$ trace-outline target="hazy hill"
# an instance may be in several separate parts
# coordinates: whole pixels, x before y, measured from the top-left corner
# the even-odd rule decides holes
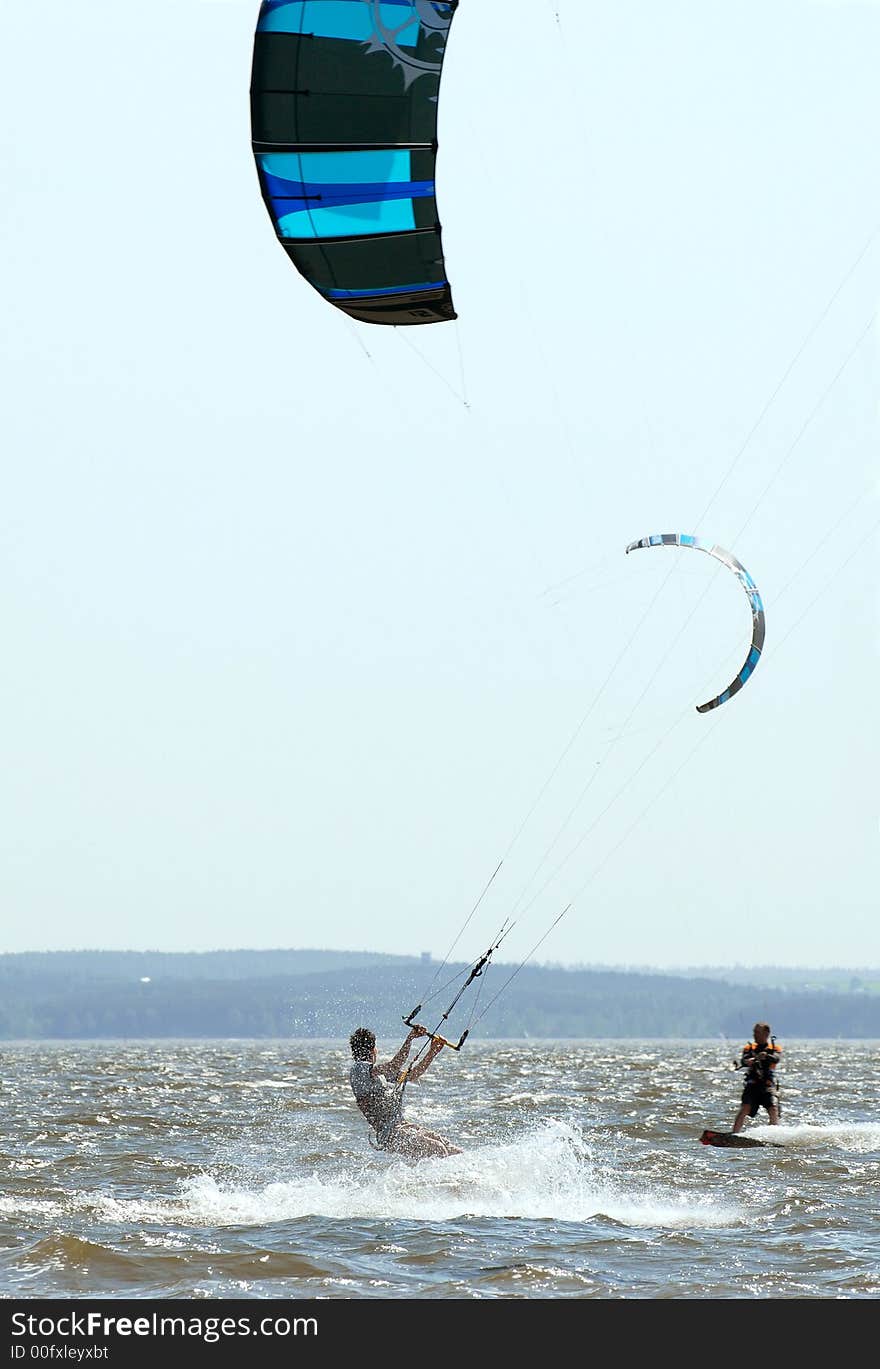
[[[469,967],[445,966],[438,982],[445,990],[431,1001],[425,995],[440,966],[424,957],[398,957],[359,952],[239,950],[196,953],[81,951],[0,955],[0,1039],[184,1037],[346,1037],[355,1025],[369,1025],[387,1039],[403,1034],[402,1017],[422,1002],[421,1021],[435,1027]],[[880,1038],[880,995],[742,984],[707,975],[527,966],[513,976],[516,965],[493,964],[467,994],[443,1034],[457,1036],[475,1015],[474,1033],[484,1038],[563,1037],[727,1037],[737,1044],[747,1037],[756,1018],[766,1018],[780,1037]]]
[[[21,977],[48,980],[55,978],[77,981],[115,980],[122,982],[148,977],[158,980],[170,978],[177,979],[235,980],[305,974],[360,968],[370,965],[417,964],[420,957],[393,956],[363,951],[300,950],[290,949],[253,950],[242,949],[204,952],[116,951],[90,950],[9,953],[0,955],[0,987]]]
[[[697,976],[724,980],[730,983],[804,991],[874,993],[880,993],[880,967],[824,967],[816,968],[769,966],[753,967],[736,965],[728,966],[674,969],[668,972],[687,977]]]

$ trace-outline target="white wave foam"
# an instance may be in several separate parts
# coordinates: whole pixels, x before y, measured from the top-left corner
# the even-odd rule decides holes
[[[64,1201],[0,1200],[0,1211],[89,1212],[104,1221],[125,1225],[226,1226],[263,1226],[310,1217],[438,1222],[469,1216],[584,1222],[604,1219],[633,1227],[688,1229],[731,1226],[749,1220],[748,1208],[715,1199],[711,1187],[700,1193],[691,1180],[679,1187],[649,1179],[616,1151],[614,1141],[596,1155],[579,1130],[565,1121],[546,1119],[513,1140],[476,1146],[457,1156],[413,1162],[373,1151],[354,1162],[350,1155],[338,1155],[300,1175],[265,1182],[244,1176],[240,1164],[235,1179],[210,1171],[182,1181],[177,1195],[146,1200],[117,1197],[109,1192],[71,1192]]]
[[[815,1147],[832,1145],[845,1150],[861,1153],[880,1148],[880,1123],[864,1122],[781,1124],[775,1126],[763,1125],[750,1128],[748,1134],[756,1139],[769,1141],[788,1146],[808,1146]]]
[[[359,1167],[340,1168],[255,1188],[228,1185],[207,1174],[185,1181],[181,1194],[187,1221],[214,1224],[262,1224],[311,1216],[417,1221],[441,1221],[464,1217],[513,1217],[583,1222],[603,1217],[629,1226],[675,1228],[728,1226],[746,1219],[743,1209],[714,1202],[710,1194],[698,1197],[690,1185],[685,1192],[639,1187],[630,1174],[602,1172],[595,1164],[589,1147],[575,1129],[562,1121],[547,1121],[512,1142],[479,1146],[457,1156],[414,1163],[379,1154]]]

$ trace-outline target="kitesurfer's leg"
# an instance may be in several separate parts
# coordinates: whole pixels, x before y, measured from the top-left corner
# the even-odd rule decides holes
[[[750,1106],[748,1102],[744,1102],[736,1116],[732,1129],[732,1131],[735,1135],[741,1131],[746,1119],[749,1115],[750,1111]]]
[[[420,1158],[442,1158],[462,1153],[461,1149],[453,1145],[443,1138],[432,1133],[423,1133],[418,1140],[418,1153]]]
[[[439,1148],[435,1153],[448,1155],[463,1153],[461,1149],[453,1144],[445,1138],[436,1133],[421,1128],[422,1136]]]
[[[463,1152],[435,1133],[428,1132],[416,1125],[408,1122],[400,1122],[385,1148],[391,1152],[416,1159],[448,1156]]]

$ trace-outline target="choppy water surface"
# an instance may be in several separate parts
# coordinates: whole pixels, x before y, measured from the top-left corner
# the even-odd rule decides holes
[[[415,1162],[372,1151],[348,1086],[347,1042],[138,1042],[6,1043],[0,1051],[0,1295],[7,1298],[134,1297],[173,1298],[876,1298],[880,1289],[880,1042],[785,1042],[781,1127],[749,1124],[749,1133],[782,1143],[779,1149],[722,1150],[697,1143],[704,1125],[728,1130],[737,1109],[743,1076],[732,1071],[730,1047],[713,1042],[475,1042],[458,1056],[445,1051],[422,1082],[407,1091],[407,1116],[455,1138],[466,1151],[450,1159]]]

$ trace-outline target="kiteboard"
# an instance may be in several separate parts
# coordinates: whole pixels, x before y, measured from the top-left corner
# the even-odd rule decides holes
[[[737,1133],[727,1132],[721,1132],[705,1129],[700,1138],[702,1144],[722,1147],[741,1148],[763,1147],[768,1146],[779,1148],[778,1143],[760,1140]]]

